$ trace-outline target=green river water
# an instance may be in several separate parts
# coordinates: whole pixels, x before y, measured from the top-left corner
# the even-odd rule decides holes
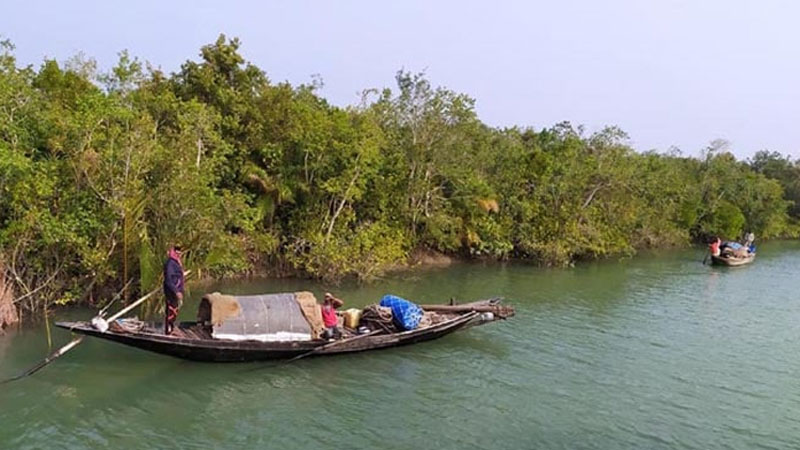
[[[264,280],[221,283],[207,288],[232,293],[258,293],[310,289],[318,295],[330,288],[350,305],[366,305],[389,293],[426,303],[503,296],[518,309],[516,317],[413,346],[328,358],[309,358],[292,363],[211,364],[182,361],[91,338],[31,378],[0,386],[0,448],[52,448],[491,449],[582,448],[613,449],[779,449],[800,447],[800,301],[800,242],[774,242],[761,245],[756,263],[739,269],[701,266],[702,250],[656,252],[629,259],[582,264],[570,269],[543,269],[521,264],[456,264],[447,268],[403,273],[372,284],[331,287],[300,280]],[[40,359],[49,351],[43,324],[0,337],[0,379],[12,376]],[[180,318],[192,319],[200,292],[196,287]],[[90,318],[91,310],[71,310],[56,314],[56,319]],[[53,330],[54,346],[68,342],[68,332]]]

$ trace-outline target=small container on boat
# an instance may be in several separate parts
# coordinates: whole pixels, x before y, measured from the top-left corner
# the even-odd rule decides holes
[[[344,318],[344,325],[348,328],[354,329],[358,328],[362,311],[360,309],[353,308],[346,310],[342,314]]]

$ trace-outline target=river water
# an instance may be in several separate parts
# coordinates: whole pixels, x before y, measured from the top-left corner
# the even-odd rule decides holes
[[[89,338],[79,347],[32,377],[0,387],[0,448],[247,448],[472,449],[595,448],[776,449],[800,447],[800,364],[798,345],[800,242],[775,242],[762,245],[755,264],[738,268],[703,267],[701,250],[657,252],[626,259],[582,264],[570,269],[543,269],[521,264],[458,264],[445,268],[403,273],[372,284],[331,287],[299,280],[266,280],[219,284],[203,288],[238,294],[312,289],[318,297],[329,288],[352,305],[366,305],[388,292],[425,303],[503,296],[518,309],[515,317],[414,346],[337,357],[309,358],[292,363],[207,364],[179,360]],[[15,374],[44,357],[48,348],[43,324],[0,338],[0,379]],[[196,287],[180,318],[191,319],[201,290]],[[90,310],[69,310],[55,318],[90,318]],[[69,333],[53,330],[54,346],[67,342]]]

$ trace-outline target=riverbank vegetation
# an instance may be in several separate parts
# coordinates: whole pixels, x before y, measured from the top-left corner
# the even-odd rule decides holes
[[[123,52],[113,70],[99,73],[92,61],[78,56],[64,63],[48,60],[37,67],[20,67],[7,41],[0,54],[0,264],[16,295],[16,306],[34,313],[55,304],[102,301],[134,279],[125,297],[157,285],[166,246],[177,241],[188,249],[187,265],[217,277],[257,273],[292,273],[332,280],[347,276],[369,279],[406,262],[418,250],[469,258],[524,259],[548,265],[564,265],[581,259],[633,253],[640,248],[686,245],[716,233],[732,239],[751,229],[761,238],[796,234],[800,207],[800,164],[776,153],[760,152],[750,161],[738,161],[721,142],[712,143],[699,158],[633,150],[624,132],[612,127],[591,134],[566,122],[546,128],[493,128],[479,120],[472,97],[433,85],[422,75],[399,71],[393,88],[365,90],[360,103],[344,108],[331,105],[319,93],[320,81],[298,86],[270,80],[266,72],[243,59],[238,40],[221,37],[171,75],[151,67]]]

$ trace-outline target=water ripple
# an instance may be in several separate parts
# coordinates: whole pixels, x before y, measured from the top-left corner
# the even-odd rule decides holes
[[[351,304],[365,304],[388,291],[414,299],[457,297],[463,299],[504,295],[517,306],[518,315],[507,322],[476,328],[429,343],[377,352],[303,360],[293,364],[273,363],[218,365],[183,362],[91,339],[38,375],[0,391],[0,448],[42,448],[54,443],[63,448],[318,448],[322,447],[478,449],[563,448],[775,449],[796,447],[800,439],[800,385],[795,381],[800,368],[796,348],[800,331],[800,302],[796,302],[796,267],[800,267],[800,243],[772,243],[761,246],[762,254],[753,266],[732,270],[702,266],[695,251],[662,252],[628,260],[585,264],[569,270],[538,269],[530,266],[465,264],[437,271],[402,275],[370,286],[344,285],[340,293]],[[0,337],[0,374],[14,374],[46,352],[43,330],[26,330],[18,336]],[[242,292],[306,289],[303,281],[280,280],[227,287]],[[56,339],[67,340],[67,335],[57,331]]]

